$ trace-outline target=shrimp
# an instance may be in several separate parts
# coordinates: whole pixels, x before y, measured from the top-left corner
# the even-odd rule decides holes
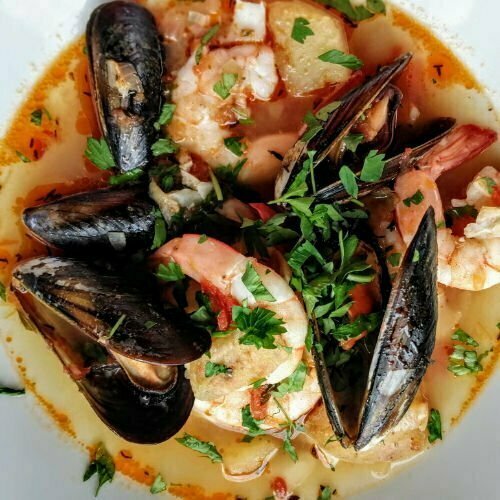
[[[395,184],[395,192],[399,199],[395,208],[397,225],[404,244],[409,245],[424,214],[429,206],[433,206],[438,227],[438,282],[451,287],[468,290],[480,290],[488,288],[500,282],[500,208],[495,206],[494,195],[500,180],[500,174],[492,167],[486,167],[478,173],[468,187],[466,201],[454,200],[454,206],[470,205],[479,210],[477,220],[464,228],[464,236],[453,234],[452,230],[444,226],[444,210],[436,180],[442,173],[456,167],[483,151],[497,137],[494,132],[471,125],[467,125],[459,128],[441,141],[420,163],[420,170],[411,170],[399,176]]]
[[[253,417],[259,421],[259,427],[268,434],[281,433],[290,421],[295,422],[309,413],[315,406],[321,397],[321,393],[314,364],[310,356],[304,357],[308,370],[303,387],[300,391],[286,393],[282,396],[273,394],[273,388],[268,385],[264,385],[257,389],[250,389],[243,391],[236,391],[218,400],[210,401],[204,401],[196,400],[194,408],[203,416],[216,425],[234,431],[246,434],[248,430],[242,423],[242,411],[248,406]]]
[[[203,291],[207,292],[215,309],[220,311],[218,315],[219,328],[227,330],[232,321],[231,314],[231,307],[245,302],[250,309],[261,308],[269,310],[282,320],[286,332],[274,336],[278,349],[259,349],[254,345],[245,345],[240,343],[242,332],[237,330],[213,339],[210,357],[206,356],[187,365],[187,373],[191,381],[195,395],[199,400],[212,401],[238,390],[245,390],[258,379],[265,378],[267,384],[276,384],[293,373],[302,358],[308,327],[308,320],[303,306],[286,281],[273,270],[252,258],[246,257],[229,246],[212,238],[200,241],[200,235],[188,234],[168,242],[153,255],[153,260],[158,263],[176,262],[185,274],[200,284]],[[242,277],[249,265],[255,270],[264,286],[275,300],[257,300],[243,283]],[[217,383],[204,374],[208,362],[225,365],[231,372],[217,375]]]

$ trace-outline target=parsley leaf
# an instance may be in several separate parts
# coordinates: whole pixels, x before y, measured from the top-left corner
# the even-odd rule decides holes
[[[177,281],[183,279],[185,276],[181,268],[177,263],[173,262],[169,262],[167,265],[163,264],[159,264],[157,271],[156,276],[160,279],[166,282]]]
[[[377,154],[378,152],[374,150],[371,150],[366,157],[360,174],[360,179],[365,182],[374,182],[379,181],[381,177],[385,166],[385,154]]]
[[[165,221],[160,211],[155,211],[155,217],[154,236],[153,241],[151,246],[151,250],[155,250],[164,244],[167,238],[167,230]]]
[[[230,373],[231,369],[223,364],[219,364],[208,361],[205,366],[205,377],[208,377],[207,378],[221,374]]]
[[[264,434],[264,432],[259,425],[263,422],[261,420],[257,420],[253,417],[250,409],[250,405],[246,405],[245,407],[241,409],[242,425],[244,427],[249,431],[247,435],[250,439],[260,435]]]
[[[153,494],[157,494],[162,492],[166,490],[167,486],[161,474],[158,474],[155,479],[150,488],[150,493]]]
[[[316,113],[315,116],[318,120],[323,121],[323,122],[327,120],[331,112],[332,112],[339,108],[342,103],[342,101],[334,101],[319,109]]]
[[[242,281],[245,286],[248,290],[254,297],[258,301],[264,301],[275,302],[275,299],[271,293],[267,289],[263,284],[261,279],[255,269],[250,262],[248,262],[244,273],[242,277]]]
[[[496,184],[495,180],[489,177],[483,177],[479,179],[485,184],[487,191],[489,195],[492,195],[495,187],[496,187],[497,184]]]
[[[304,263],[311,257],[315,257],[313,258],[322,265],[326,263],[323,257],[312,243],[308,241],[305,241],[291,252],[288,258],[288,263],[291,268],[295,271],[300,272]]]
[[[97,488],[94,495],[97,496],[101,488],[104,484],[113,480],[115,472],[115,465],[111,456],[104,447],[104,446],[101,442],[97,447],[94,460],[90,462],[88,467],[84,474],[83,479],[84,482],[91,478],[97,472],[98,482]]]
[[[409,207],[412,205],[410,204],[418,205],[424,200],[424,196],[420,190],[417,190],[412,196],[404,199],[403,202],[405,206]]]
[[[258,379],[252,383],[252,387],[255,389],[260,387],[265,383],[267,379],[265,378],[261,378],[259,379]]]
[[[339,173],[339,177],[347,193],[353,198],[357,198],[359,191],[355,174],[348,166],[345,165],[340,168]]]
[[[40,126],[42,122],[43,112],[40,108],[35,110],[31,113],[31,117],[30,119],[31,123],[33,123],[38,126]]]
[[[399,266],[401,261],[401,257],[402,257],[401,253],[398,253],[397,252],[390,254],[387,258],[387,259],[392,266],[395,267]]]
[[[202,234],[202,236],[201,234],[198,240],[198,244],[202,244],[208,240],[208,236],[206,234]]]
[[[112,338],[117,331],[120,327],[126,318],[126,314],[122,314],[113,326],[109,332],[106,338],[108,339]]]
[[[279,397],[282,397],[289,393],[301,391],[304,385],[307,373],[307,366],[302,360],[295,370],[290,376],[286,378],[278,385],[274,394]]]
[[[230,137],[224,139],[224,143],[225,147],[235,155],[239,157],[243,155],[245,150],[246,150],[246,145],[242,142],[241,142],[243,138],[241,137]]]
[[[320,493],[317,498],[317,500],[331,500],[331,498],[335,492],[328,486],[320,486]]]
[[[209,29],[201,38],[200,44],[196,50],[195,55],[195,63],[198,65],[202,57],[203,49],[216,35],[220,29],[220,25],[216,24]]]
[[[160,156],[164,154],[170,154],[178,152],[179,147],[171,138],[167,137],[165,138],[159,138],[156,142],[152,144],[151,149],[154,156],[156,157]]]
[[[429,443],[432,443],[438,439],[442,440],[442,426],[440,412],[435,409],[431,409],[430,412],[428,421],[427,425],[428,435],[428,439]]]
[[[314,35],[314,33],[310,27],[310,22],[306,19],[302,17],[297,17],[299,18],[295,18],[293,26],[291,35],[292,39],[302,44],[303,44],[306,38],[310,36]]]
[[[355,152],[357,148],[362,142],[364,139],[364,135],[362,134],[350,133],[343,140],[343,141],[347,149],[352,152]]]
[[[456,376],[462,376],[477,373],[483,370],[483,367],[481,361],[488,355],[489,351],[487,351],[478,356],[477,350],[467,349],[466,346],[477,347],[480,345],[471,336],[461,329],[457,329],[452,335],[452,339],[460,342],[466,345],[454,344],[454,349],[449,358],[448,370]]]
[[[345,53],[336,49],[332,49],[318,56],[318,59],[324,62],[340,65],[347,68],[356,70],[361,68],[363,65],[362,61],[358,59],[355,55]]]
[[[183,438],[176,438],[177,442],[184,446],[200,453],[211,460],[212,463],[222,463],[222,457],[215,446],[214,443],[210,442],[202,441],[195,437],[185,432]]]
[[[5,387],[0,386],[0,395],[13,396],[20,396],[25,394],[25,389],[16,389]]]
[[[6,289],[4,284],[0,282],[0,299],[4,301],[6,301]]]
[[[31,159],[29,158],[21,152],[16,150],[16,155],[20,158],[22,162],[27,163],[31,162]]]
[[[233,112],[236,116],[238,118],[238,122],[243,125],[250,125],[254,123],[254,121],[251,117],[247,115],[245,111],[239,108],[231,108]]]
[[[97,167],[102,170],[106,170],[116,166],[115,160],[105,139],[103,138],[98,140],[93,138],[87,138],[87,147],[85,151],[85,156]]]
[[[176,108],[176,105],[172,103],[165,103],[162,108],[158,121],[154,123],[155,130],[160,130],[161,125],[168,125],[171,121]]]
[[[412,257],[412,261],[410,262],[414,263],[419,262],[420,258],[420,252],[416,249]]]
[[[283,334],[287,331],[284,325],[283,319],[274,317],[277,315],[272,311],[258,307],[252,309],[242,306],[233,306],[232,313],[233,320],[236,326],[243,334],[239,339],[239,343],[246,345],[253,345],[258,348],[273,349],[277,347],[274,341],[274,336]]]
[[[468,334],[463,330],[459,328],[452,334],[451,338],[452,340],[456,340],[470,346],[477,347],[479,346],[479,343],[476,341]]]
[[[140,178],[145,172],[140,168],[136,168],[129,171],[125,172],[121,174],[111,176],[108,181],[111,186],[115,186],[124,184],[128,182],[132,182]]]
[[[293,444],[291,439],[292,435],[292,432],[288,429],[287,429],[285,437],[283,444],[283,449],[295,463],[298,461],[298,457],[297,452]]]
[[[308,142],[322,130],[322,125],[320,120],[310,111],[304,116],[303,121],[308,127],[305,133],[301,136],[300,140],[304,142]]]
[[[340,12],[349,18],[351,21],[358,22],[371,18],[375,14],[386,12],[385,5],[383,0],[367,0],[366,6],[360,5],[352,6],[350,0],[317,0],[321,3],[333,7]]]
[[[213,89],[216,94],[224,100],[230,96],[230,92],[236,83],[238,75],[233,73],[223,73],[223,74],[220,80],[214,84]]]

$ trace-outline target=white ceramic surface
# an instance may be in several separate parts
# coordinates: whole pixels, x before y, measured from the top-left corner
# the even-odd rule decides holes
[[[500,374],[498,370],[459,426],[415,464],[391,481],[360,495],[358,499],[410,500],[423,498],[486,500],[499,498],[500,433],[498,429]],[[0,498],[7,500],[47,499],[56,500],[85,500],[94,497],[90,485],[82,483],[81,477],[88,458],[77,446],[57,431],[46,414],[38,407],[32,397],[22,398],[0,398]],[[0,44],[1,49],[0,108],[0,135],[4,131],[10,117],[22,99],[27,89],[43,68],[66,43],[82,31],[88,15],[99,0],[0,0]],[[402,6],[432,27],[439,36],[452,45],[488,89],[496,106],[500,111],[500,67],[497,62],[500,44],[497,32],[500,7],[498,0],[396,0],[396,4]],[[137,486],[118,476],[113,485],[104,487],[98,498],[122,500],[152,498],[146,488]],[[0,381],[15,383],[16,377],[4,352],[0,348]]]

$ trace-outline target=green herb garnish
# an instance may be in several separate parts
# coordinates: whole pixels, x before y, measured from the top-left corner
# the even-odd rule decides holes
[[[155,479],[150,488],[150,493],[155,494],[161,493],[162,492],[166,490],[167,486],[161,474],[158,474]]]
[[[172,120],[176,107],[176,105],[172,103],[165,103],[162,108],[158,121],[154,123],[155,130],[160,130],[161,126],[168,125]]]
[[[31,159],[26,156],[21,152],[16,150],[16,155],[20,158],[22,162],[27,163],[31,162]]]
[[[428,440],[431,444],[438,439],[442,440],[442,426],[440,412],[435,409],[431,409],[430,412],[428,421],[427,425],[428,435]]]
[[[222,364],[214,363],[210,361],[208,361],[205,366],[205,377],[210,377],[231,372],[231,368],[228,367]]]
[[[400,265],[402,255],[401,254],[396,252],[397,253],[393,253],[388,256],[387,259],[392,266],[395,267],[396,267]]]
[[[230,137],[224,139],[224,143],[225,147],[235,155],[239,157],[243,155],[245,150],[246,150],[246,145],[242,141],[243,137]]]
[[[382,176],[385,165],[385,154],[377,154],[378,152],[374,150],[371,150],[366,157],[360,174],[360,179],[365,182],[375,182],[379,180]]]
[[[302,360],[294,371],[290,376],[286,378],[278,385],[274,394],[278,397],[282,397],[289,393],[301,391],[304,385],[307,373],[307,366]]]
[[[264,432],[259,425],[263,422],[258,420],[253,417],[250,409],[250,405],[246,405],[245,407],[241,409],[242,426],[246,428],[248,432],[245,438],[247,442],[252,440],[255,437],[264,434]]]
[[[253,266],[251,262],[248,262],[244,273],[242,277],[242,281],[245,286],[248,290],[254,297],[258,301],[263,301],[274,302],[275,299],[271,293],[267,289],[263,284],[261,279]]]
[[[209,29],[201,38],[200,44],[196,50],[195,55],[195,64],[199,64],[203,53],[203,49],[216,35],[220,29],[220,25],[216,24]]]
[[[98,140],[93,138],[87,138],[87,147],[85,151],[85,156],[97,167],[102,170],[107,170],[111,168],[116,166],[115,160],[107,143],[104,137]]]
[[[126,319],[126,314],[122,314],[113,326],[109,332],[109,333],[106,338],[108,339],[112,338],[117,331]]]
[[[406,207],[410,207],[412,205],[410,204],[418,205],[424,200],[424,196],[420,190],[417,190],[412,196],[404,199],[403,202]]]
[[[343,140],[344,143],[347,149],[352,152],[355,152],[358,146],[362,143],[364,139],[364,135],[362,134],[351,133],[346,136]]]
[[[178,151],[179,147],[171,138],[167,137],[165,138],[161,138],[156,141],[151,147],[152,152],[155,157],[160,156],[164,154],[172,154]]]
[[[356,70],[361,68],[363,65],[362,61],[358,59],[355,55],[345,53],[336,49],[332,49],[318,56],[318,59],[324,62],[340,65],[347,68]]]
[[[166,223],[160,211],[156,209],[154,213],[155,215],[154,238],[151,246],[151,250],[154,250],[160,247],[166,242],[167,236],[167,230]]]
[[[135,181],[139,179],[145,172],[140,168],[136,168],[129,171],[116,175],[110,177],[108,182],[112,186],[122,185],[126,183]]]
[[[83,479],[84,482],[97,474],[98,480],[98,484],[94,495],[97,496],[101,488],[104,484],[113,480],[115,472],[115,465],[111,456],[104,447],[104,446],[101,442],[97,447],[94,460],[90,462],[88,467],[84,474]]]
[[[214,92],[220,97],[224,100],[230,96],[230,92],[236,83],[238,75],[233,73],[223,73],[221,78],[213,87]]]
[[[310,22],[306,19],[302,17],[297,17],[299,18],[295,18],[291,34],[291,38],[299,43],[303,44],[307,37],[315,35],[310,26]]]
[[[0,395],[12,396],[13,397],[25,395],[25,389],[15,389],[7,387],[0,386]]]
[[[6,300],[6,288],[4,284],[0,282],[0,299],[5,302]]]
[[[457,329],[452,336],[453,340],[461,342],[463,344],[454,344],[452,353],[449,358],[448,370],[456,376],[460,376],[474,374],[483,371],[483,367],[481,361],[488,355],[489,351],[487,351],[479,355],[476,350],[471,349],[466,346],[477,347],[480,345],[471,336],[461,329]]]
[[[339,177],[347,193],[353,198],[357,198],[359,191],[355,174],[348,166],[345,165],[340,168],[339,173]]]
[[[202,441],[195,437],[187,433],[186,432],[182,438],[176,438],[177,442],[184,446],[200,453],[205,457],[210,459],[212,463],[222,463],[222,457],[215,446],[214,443],[210,442]]]

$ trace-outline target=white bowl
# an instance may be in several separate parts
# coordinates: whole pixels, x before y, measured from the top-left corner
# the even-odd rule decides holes
[[[491,499],[500,497],[498,490],[498,465],[500,461],[500,434],[498,427],[500,376],[498,370],[456,429],[446,435],[444,441],[429,451],[413,465],[394,479],[358,496],[363,499],[406,500],[425,498],[456,499]],[[72,443],[62,437],[32,397],[22,398],[0,398],[0,497],[9,500],[26,500],[34,498],[57,500],[76,500],[93,498],[90,484],[82,483],[82,474],[89,457]],[[83,31],[89,13],[100,2],[96,0],[24,0],[20,1],[0,0],[0,44],[3,48],[0,111],[0,133],[4,132],[10,118],[32,82],[65,44]],[[472,69],[474,73],[487,88],[496,106],[500,110],[500,96],[494,89],[500,89],[499,43],[497,34],[500,5],[496,0],[398,0],[393,2],[405,8],[434,29]],[[121,500],[151,498],[147,488],[138,486],[118,476],[112,487],[108,486],[101,491],[99,498]],[[0,348],[0,381],[15,383],[16,377],[8,359]]]

